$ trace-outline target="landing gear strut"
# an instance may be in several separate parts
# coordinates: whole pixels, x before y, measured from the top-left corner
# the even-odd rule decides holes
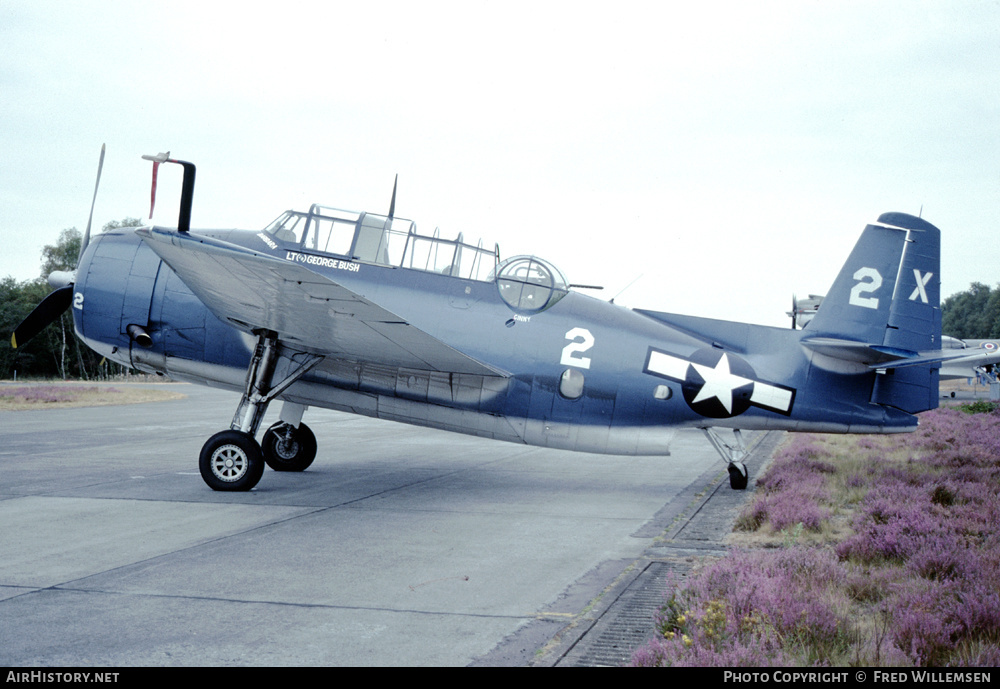
[[[735,490],[746,490],[748,483],[748,471],[744,461],[749,454],[745,442],[739,429],[733,429],[735,444],[730,444],[724,441],[713,428],[701,428],[706,436],[725,461],[729,461],[728,468],[731,488]]]
[[[215,434],[204,444],[200,457],[199,466],[202,477],[211,488],[220,491],[250,491],[262,477],[265,462],[277,470],[302,471],[311,464],[316,454],[316,436],[300,421],[304,406],[291,404],[290,420],[285,418],[265,433],[263,447],[256,442],[255,437],[269,403],[322,360],[320,356],[289,350],[279,343],[276,332],[263,331],[258,333],[258,342],[248,369],[245,390],[229,430]]]

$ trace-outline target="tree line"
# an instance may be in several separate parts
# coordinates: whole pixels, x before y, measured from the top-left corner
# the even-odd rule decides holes
[[[11,338],[14,328],[53,290],[47,283],[48,275],[54,271],[74,271],[77,267],[82,241],[82,233],[74,227],[62,230],[56,244],[43,247],[41,261],[41,274],[37,279],[20,282],[9,276],[0,278],[0,379],[39,378],[93,380],[103,380],[126,373],[126,367],[105,360],[87,347],[75,334],[72,315],[69,311],[29,342],[16,349],[12,348]],[[136,227],[142,224],[139,218],[126,218],[120,221],[112,221],[103,226],[102,231],[126,227]]]
[[[995,290],[980,282],[973,282],[967,291],[955,294],[944,300],[942,304],[942,330],[944,334],[963,339],[989,339],[1000,338],[1000,283]]]

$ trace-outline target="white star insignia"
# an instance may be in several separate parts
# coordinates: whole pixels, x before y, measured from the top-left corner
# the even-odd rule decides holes
[[[724,352],[714,368],[692,362],[691,366],[695,369],[705,382],[691,403],[697,403],[715,397],[723,406],[728,414],[732,412],[733,391],[755,381],[731,373],[728,357]]]
[[[727,414],[733,414],[734,391],[753,382],[753,389],[749,399],[750,404],[784,414],[790,413],[794,398],[794,389],[788,387],[775,385],[731,373],[730,357],[724,352],[714,366],[701,364],[650,348],[646,365],[643,371],[683,383],[693,383],[689,377],[692,369],[698,373],[703,382],[697,393],[690,403],[694,404],[714,398],[723,406]]]

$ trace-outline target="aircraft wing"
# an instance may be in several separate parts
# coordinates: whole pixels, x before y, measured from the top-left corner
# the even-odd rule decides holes
[[[964,350],[967,354],[964,356],[954,357],[947,360],[948,365],[958,365],[973,368],[990,364],[1000,363],[1000,352],[995,351],[971,350],[973,353],[968,353],[970,350]]]
[[[326,356],[422,370],[495,376],[508,374],[464,354],[412,325],[404,319],[332,280],[301,265],[282,260],[213,238],[158,228],[142,228],[136,232],[177,274],[192,291],[219,319],[247,332],[264,328],[276,332],[281,340],[294,347]]]

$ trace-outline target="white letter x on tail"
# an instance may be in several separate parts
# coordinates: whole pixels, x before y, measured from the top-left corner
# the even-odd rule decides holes
[[[915,288],[909,297],[909,300],[915,300],[919,297],[923,303],[927,304],[929,301],[925,288],[934,273],[921,274],[921,273],[918,269],[914,268],[913,270],[916,282],[916,286]]]

